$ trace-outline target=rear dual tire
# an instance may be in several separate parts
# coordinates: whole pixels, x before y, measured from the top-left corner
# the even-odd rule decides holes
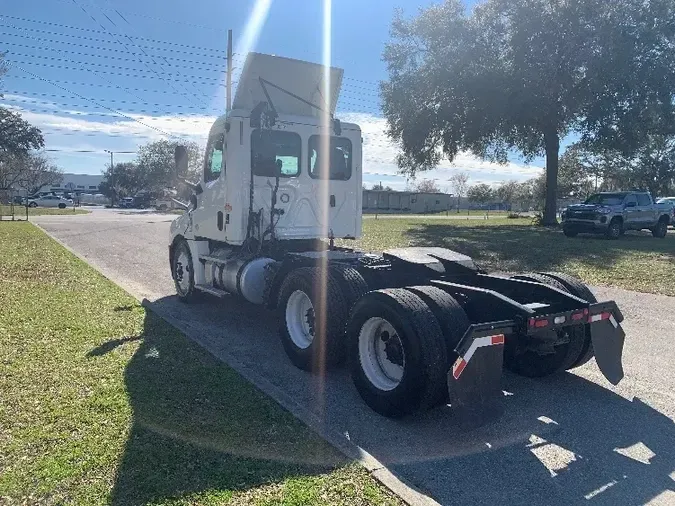
[[[589,324],[566,327],[565,330],[556,331],[558,339],[566,335],[569,342],[553,346],[553,353],[541,354],[527,348],[514,336],[506,341],[504,361],[505,367],[516,374],[528,377],[543,377],[581,366],[593,357],[593,352]],[[529,273],[521,275],[513,276],[513,278],[545,284],[571,294],[592,303],[597,301],[588,288],[576,278],[560,273]],[[522,335],[520,339],[528,339]]]
[[[435,406],[446,398],[446,375],[448,368],[446,345],[441,327],[428,305],[417,295],[405,289],[394,288],[372,291],[362,297],[354,307],[347,328],[351,374],[355,387],[366,404],[379,414],[390,417],[400,417]]]

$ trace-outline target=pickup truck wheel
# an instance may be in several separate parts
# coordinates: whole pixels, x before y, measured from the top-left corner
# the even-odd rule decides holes
[[[567,226],[563,226],[563,234],[567,237],[568,237],[572,238],[577,236],[579,232],[575,229],[571,227]]]
[[[300,369],[317,372],[324,371],[326,366],[336,365],[343,360],[345,353],[345,323],[349,314],[349,308],[335,278],[329,272],[323,280],[318,268],[303,267],[294,270],[289,273],[281,286],[278,305],[282,320],[279,331],[282,344],[286,353],[293,364]]]
[[[172,274],[178,298],[182,302],[192,302],[197,296],[197,291],[195,287],[193,264],[192,256],[188,245],[186,241],[182,239],[174,246],[172,266]]]
[[[550,353],[542,354],[534,349],[532,339],[524,336],[513,336],[520,339],[514,342],[507,336],[505,344],[504,363],[505,367],[515,373],[528,377],[541,377],[551,375],[571,368],[583,352],[585,341],[585,331],[583,326],[569,326],[556,331],[542,331],[549,334],[547,337],[553,340],[568,341],[553,345]],[[515,276],[512,278],[544,284],[565,292],[570,292],[561,282],[554,278],[538,273],[529,273]]]
[[[669,221],[668,217],[662,217],[657,224],[652,230],[652,235],[657,238],[665,238],[667,234],[668,225],[668,221]]]
[[[366,404],[379,414],[390,417],[401,417],[422,409],[427,409],[443,401],[447,396],[446,377],[448,366],[446,347],[441,328],[431,310],[420,297],[405,289],[394,288],[372,291],[364,295],[354,306],[347,328],[352,379],[357,390]]]
[[[606,237],[610,239],[618,239],[623,233],[623,224],[619,219],[615,218],[611,220],[605,233]]]

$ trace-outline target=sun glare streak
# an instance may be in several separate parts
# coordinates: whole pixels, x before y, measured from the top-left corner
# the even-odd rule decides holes
[[[319,170],[321,175],[319,193],[319,201],[322,232],[323,237],[328,237],[332,235],[329,226],[330,216],[329,211],[330,157],[331,113],[330,109],[331,99],[331,84],[330,80],[331,72],[332,4],[332,0],[323,0],[323,49],[322,54],[323,76],[323,87],[320,91],[323,97],[324,109],[320,114],[320,149],[322,153]],[[327,258],[323,258],[319,278],[320,286],[318,292],[320,296],[320,304],[323,309],[321,321],[318,322],[320,335],[325,336],[326,332],[327,302],[328,265]],[[320,348],[317,400],[321,403],[318,410],[322,413],[325,403],[325,342]]]
[[[261,31],[267,19],[272,2],[272,0],[256,0],[250,14],[242,35],[234,45],[235,60],[240,59],[241,63],[234,66],[232,80],[233,82],[238,81],[239,77],[242,73],[244,64],[243,61],[247,56],[249,52],[255,50]],[[217,107],[222,107],[225,102],[224,97],[219,97]],[[234,97],[234,90],[237,86],[233,84],[233,99]],[[224,72],[223,77],[223,84],[226,78]]]

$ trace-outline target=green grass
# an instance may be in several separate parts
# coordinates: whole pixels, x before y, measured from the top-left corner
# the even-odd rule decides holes
[[[85,209],[79,208],[74,209],[71,207],[63,209],[39,207],[32,208],[28,207],[28,216],[51,215],[63,215],[84,214],[88,214],[91,212]],[[26,208],[23,206],[14,206],[14,212],[16,219],[25,219],[26,213]],[[7,205],[0,205],[0,215],[7,219],[11,216],[11,207]]]
[[[261,504],[342,504],[401,504],[360,466],[345,461],[337,451],[233,371],[197,346],[29,223],[5,223],[0,231],[0,504]]]
[[[565,237],[561,230],[532,226],[529,219],[497,219],[486,221],[449,221],[410,219],[363,220],[363,238],[355,243],[350,241],[344,244],[370,251],[381,251],[388,248],[406,246],[439,246],[449,248],[471,256],[482,266],[491,271],[516,272],[557,270],[577,276],[589,284],[614,286],[632,290],[675,296],[675,233],[671,230],[665,239],[653,238],[649,232],[630,232],[615,242],[600,236]]]

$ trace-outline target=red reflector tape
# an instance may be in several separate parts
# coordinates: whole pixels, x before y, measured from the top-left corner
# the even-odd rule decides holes
[[[548,326],[549,323],[547,319],[543,319],[539,320],[536,320],[534,325],[536,328],[540,328]]]
[[[499,334],[501,335],[496,335],[491,337],[491,341],[492,345],[497,345],[504,344],[505,340],[505,338],[503,334]]]
[[[455,362],[453,365],[453,376],[456,381],[461,375],[467,364],[467,363],[463,358],[459,357]]]

